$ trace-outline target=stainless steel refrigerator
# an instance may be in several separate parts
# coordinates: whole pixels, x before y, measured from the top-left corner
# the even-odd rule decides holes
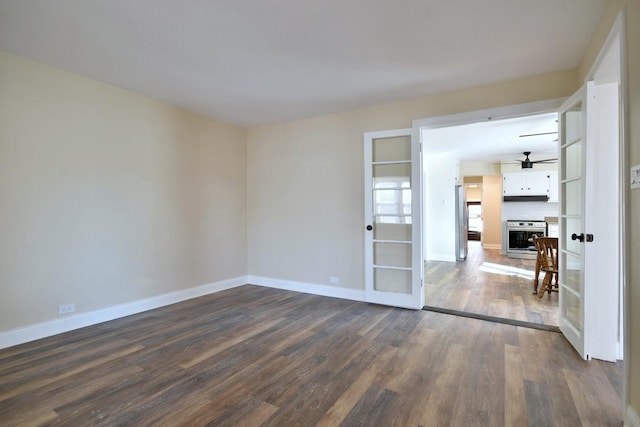
[[[465,261],[467,256],[468,234],[468,213],[466,201],[465,191],[464,187],[460,185],[455,185],[455,208],[456,222],[455,226],[456,252],[456,261]]]

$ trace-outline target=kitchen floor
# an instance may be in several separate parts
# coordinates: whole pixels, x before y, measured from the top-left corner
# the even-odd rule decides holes
[[[535,259],[514,259],[501,255],[499,250],[483,249],[480,242],[469,241],[467,261],[460,262],[427,261],[425,268],[425,304],[431,306],[547,325],[558,326],[558,293],[546,294],[541,299],[532,294]]]

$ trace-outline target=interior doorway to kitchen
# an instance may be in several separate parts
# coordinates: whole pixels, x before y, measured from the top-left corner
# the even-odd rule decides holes
[[[557,137],[558,127],[556,110],[562,100],[556,100],[543,103],[512,107],[513,111],[497,111],[485,112],[486,116],[471,117],[454,124],[427,126],[421,130],[424,157],[425,203],[424,213],[425,267],[425,305],[432,307],[554,327],[558,327],[558,293],[547,294],[541,299],[532,294],[535,268],[535,252],[525,248],[525,253],[513,258],[508,252],[509,240],[506,224],[508,220],[535,220],[545,224],[543,231],[546,235],[546,221],[557,221],[558,211],[557,191],[549,193],[550,187],[557,187]],[[544,200],[526,197],[515,197],[515,201],[505,201],[503,190],[503,176],[510,173],[515,177],[535,173],[544,175],[547,180]],[[460,217],[453,211],[456,207],[448,199],[453,196],[453,182],[463,187],[466,195],[466,214],[467,256],[464,261],[456,261],[450,254],[455,252],[450,246],[457,228],[463,226],[450,219]],[[522,165],[525,157],[532,162],[528,165]]]

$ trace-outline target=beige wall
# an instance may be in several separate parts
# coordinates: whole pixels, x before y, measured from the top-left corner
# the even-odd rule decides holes
[[[364,289],[363,252],[364,239],[363,182],[363,133],[369,131],[411,127],[411,120],[568,96],[577,88],[575,71],[567,71],[395,103],[248,130],[248,209],[249,271],[251,275],[317,284],[329,285],[329,276],[340,276],[340,287]]]
[[[74,303],[78,312],[86,312],[211,282],[246,275],[246,131],[141,96],[0,52],[0,332],[56,318],[59,304]]]
[[[466,183],[466,176],[501,175],[501,163],[471,162],[462,162],[461,165],[462,173],[465,178]]]
[[[501,218],[502,196],[502,177],[499,175],[491,175],[489,176],[483,176],[482,191],[483,230],[482,242],[484,246],[499,248],[502,244],[502,222]]]
[[[481,183],[480,185],[474,186],[465,185],[465,190],[466,200],[469,201],[481,201],[482,197],[482,188]]]

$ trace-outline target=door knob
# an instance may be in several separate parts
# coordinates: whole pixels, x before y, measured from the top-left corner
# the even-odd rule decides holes
[[[584,242],[585,237],[583,232],[582,234],[578,235],[575,233],[574,232],[571,236],[571,240],[577,240],[581,242]]]
[[[373,226],[371,225],[367,225],[366,228],[366,230],[370,231],[373,230]]]

